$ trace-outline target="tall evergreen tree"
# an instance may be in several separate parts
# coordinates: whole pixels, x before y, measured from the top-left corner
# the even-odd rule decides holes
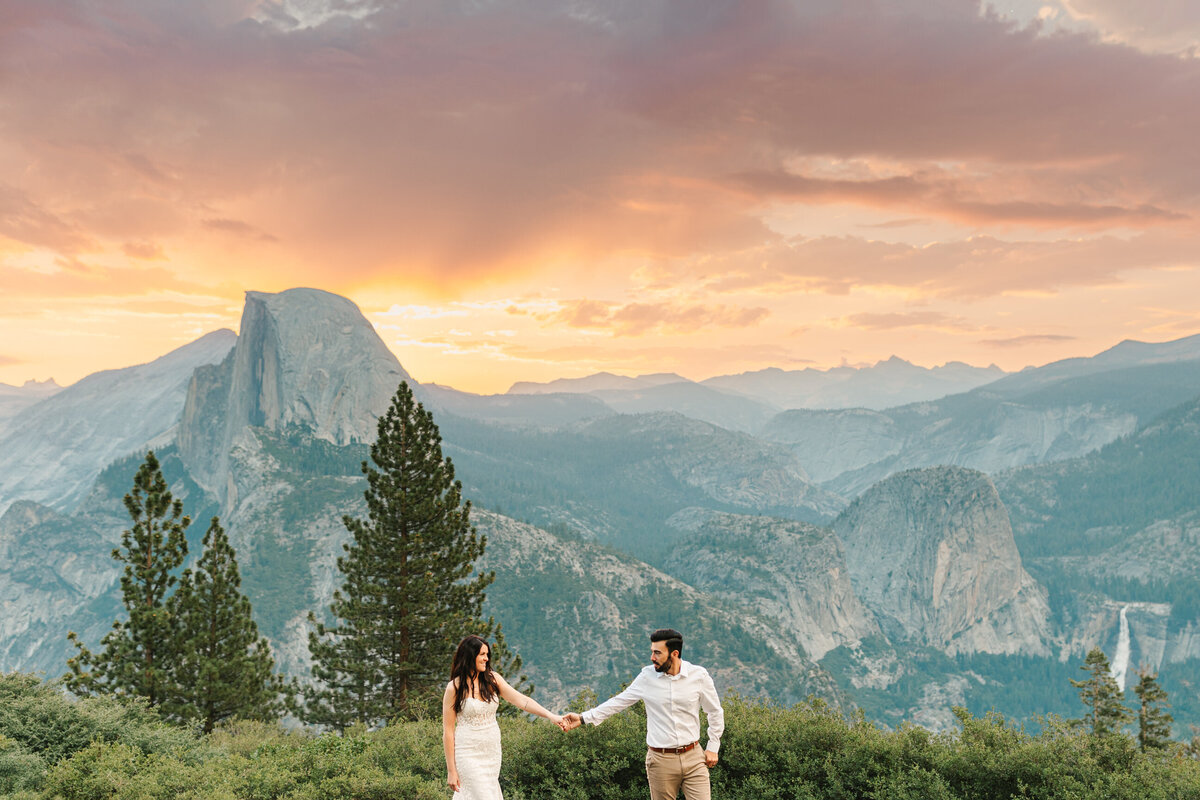
[[[536,687],[522,671],[524,661],[519,654],[508,646],[500,624],[490,616],[478,629],[470,631],[490,642],[489,660],[491,669],[503,675],[508,683],[523,694],[531,695]],[[498,713],[503,716],[519,716],[523,713],[516,707],[506,703],[501,705]],[[440,692],[435,699],[440,706]]]
[[[187,554],[185,532],[191,520],[182,514],[182,503],[171,495],[154,452],[150,451],[135,476],[133,490],[123,498],[133,525],[122,534],[121,547],[113,550],[112,557],[125,565],[120,582],[128,619],[115,621],[111,630],[102,640],[103,650],[93,655],[72,631],[67,636],[78,648],[76,656],[68,660],[69,672],[63,677],[67,687],[78,694],[109,693],[143,697],[152,705],[160,705],[171,689],[169,672],[177,642],[173,621],[166,607],[167,592],[177,582],[172,572],[181,566]]]
[[[1134,690],[1139,700],[1138,717],[1138,737],[1139,748],[1144,752],[1150,749],[1164,749],[1170,744],[1172,715],[1165,710],[1169,705],[1166,692],[1157,681],[1157,673],[1151,673],[1147,667],[1138,671],[1139,681]]]
[[[461,636],[479,628],[485,587],[495,578],[493,573],[472,576],[476,559],[483,553],[486,541],[469,523],[470,502],[463,502],[451,461],[442,455],[440,434],[431,414],[416,402],[407,383],[401,383],[386,414],[379,421],[377,439],[370,452],[374,467],[361,463],[369,485],[365,492],[368,520],[342,518],[353,539],[337,562],[344,581],[330,606],[336,624],[316,624],[309,643],[314,675],[321,685],[309,696],[304,715],[311,722],[342,728],[353,722],[373,724],[407,714],[413,701],[445,678],[454,648]]]
[[[1082,680],[1071,680],[1072,685],[1079,689],[1080,697],[1087,710],[1085,717],[1075,722],[1089,726],[1095,735],[1118,733],[1122,725],[1132,719],[1132,714],[1122,703],[1122,693],[1111,673],[1111,666],[1103,651],[1098,647],[1090,650],[1081,669],[1089,674],[1089,678]]]
[[[248,599],[240,590],[241,581],[235,552],[217,517],[213,517],[203,540],[204,550],[194,570],[185,570],[174,595],[168,600],[167,607],[176,624],[179,651],[171,669],[172,691],[163,702],[163,710],[176,717],[201,721],[205,732],[211,732],[215,724],[228,718],[268,719],[280,716],[287,684],[273,673],[274,663],[267,640],[259,636]]]

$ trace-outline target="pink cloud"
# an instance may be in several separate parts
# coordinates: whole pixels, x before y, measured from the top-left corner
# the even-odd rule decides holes
[[[962,317],[934,311],[924,311],[922,312],[898,312],[884,313],[868,312],[850,315],[845,321],[852,326],[869,330],[892,330],[904,328],[920,328],[949,331],[961,331],[974,330],[977,326]]]
[[[799,4],[764,0],[710,4],[657,0],[631,4],[379,4],[361,21],[344,14],[307,28],[278,16],[286,6],[231,0],[216,5],[130,0],[99,5],[27,4],[0,23],[0,70],[22,78],[0,86],[6,121],[0,145],[17,183],[0,196],[0,234],[70,255],[147,240],[170,247],[220,230],[244,241],[276,243],[290,268],[336,275],[339,281],[402,279],[454,290],[549,263],[590,264],[615,253],[669,259],[701,255],[725,259],[760,248],[775,249],[781,279],[808,278],[818,290],[839,291],[866,282],[929,286],[931,292],[963,295],[1109,279],[1133,256],[1111,261],[1103,247],[995,243],[1012,257],[1013,278],[973,274],[975,244],[944,245],[932,255],[907,252],[903,246],[821,243],[785,247],[759,217],[769,204],[841,202],[981,227],[1025,225],[1090,232],[1160,226],[1192,236],[1200,189],[1200,153],[1192,141],[1200,120],[1200,61],[1152,55],[1082,35],[1045,36],[983,13],[974,2]],[[864,262],[813,263],[822,250],[854,251]],[[1052,256],[1083,250],[1099,260],[1090,266],[1069,257],[1061,272]]]
[[[656,330],[676,332],[689,332],[711,327],[739,328],[752,326],[764,320],[770,313],[764,308],[741,308],[722,305],[655,303],[631,303],[623,305],[606,303],[590,300],[581,300],[568,304],[549,319],[575,328],[607,329],[621,335],[637,335]]]
[[[1028,334],[1008,338],[981,340],[979,343],[990,347],[1016,349],[1034,345],[1058,343],[1077,340],[1075,336],[1056,334]]]
[[[927,296],[973,299],[1014,292],[1052,292],[1070,286],[1096,286],[1119,282],[1121,275],[1129,270],[1200,266],[1200,247],[1192,238],[1164,232],[1152,232],[1126,238],[1110,236],[1039,241],[1010,241],[983,235],[964,240],[933,243],[923,246],[869,240],[858,237],[816,237],[776,243],[709,263],[708,288],[719,293],[771,289],[783,291],[807,288],[841,295],[859,287],[880,286],[919,290]]]

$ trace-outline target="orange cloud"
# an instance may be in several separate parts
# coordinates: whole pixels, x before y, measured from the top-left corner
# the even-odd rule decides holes
[[[0,271],[7,317],[36,308],[62,320],[76,300],[195,294],[236,305],[242,290],[314,285],[388,306],[543,294],[546,304],[505,315],[532,348],[561,333],[704,337],[708,327],[766,350],[798,327],[780,320],[858,320],[839,335],[920,341],[931,352],[938,333],[991,330],[1004,309],[986,321],[969,307],[1028,293],[1044,296],[1132,281],[1139,271],[1200,267],[1200,156],[1193,139],[1200,122],[1200,61],[1104,41],[1094,33],[1022,27],[969,0],[849,3],[742,2],[404,3],[117,0],[103,3],[16,3],[0,19],[0,96]],[[1137,23],[1108,0],[1070,0],[1106,31]],[[854,305],[863,296],[892,294],[946,304],[924,313]],[[996,337],[1053,328],[1027,319]],[[1190,31],[1189,17],[1173,7],[1172,26]]]
[[[568,304],[550,319],[576,328],[609,329],[620,335],[638,335],[657,330],[684,333],[711,327],[747,327],[758,323],[770,314],[766,307],[738,308],[721,305],[681,305],[670,303],[632,303],[620,305],[588,300],[579,300]]]
[[[1117,282],[1122,273],[1134,270],[1200,265],[1200,248],[1192,237],[1163,233],[1149,233],[1127,238],[1108,236],[1089,239],[1062,239],[1047,241],[1008,241],[984,235],[960,241],[940,242],[922,246],[874,241],[852,236],[807,238],[774,244],[709,264],[708,287],[719,292],[809,289],[842,295],[855,288],[878,286],[915,290],[928,297],[980,298],[1015,292],[1052,292],[1069,286],[1094,286]]]
[[[925,312],[889,313],[868,312],[851,315],[844,321],[853,326],[870,330],[894,330],[902,328],[920,328],[949,331],[965,331],[974,330],[977,326],[960,316],[946,314],[942,312],[924,311]]]
[[[999,339],[980,340],[980,344],[991,347],[1002,348],[1021,348],[1041,344],[1074,341],[1077,337],[1068,335],[1050,334],[1029,334]]]

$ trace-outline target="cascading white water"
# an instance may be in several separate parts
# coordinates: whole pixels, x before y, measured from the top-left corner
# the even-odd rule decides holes
[[[1119,618],[1119,635],[1117,647],[1111,666],[1111,673],[1122,693],[1125,688],[1130,652],[1130,635],[1127,617],[1128,605],[1121,607]]]

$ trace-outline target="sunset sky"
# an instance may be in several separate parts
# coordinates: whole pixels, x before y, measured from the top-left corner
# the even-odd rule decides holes
[[[1200,332],[1200,5],[1192,0],[1060,0],[982,5],[968,0],[732,2],[623,0],[385,2],[381,0],[0,0],[0,383],[52,378],[65,385],[93,371],[148,361],[219,327],[237,328],[245,292],[315,286],[355,300],[414,378],[478,392],[503,392],[516,380],[671,371],[696,379],[775,366],[787,369],[873,363],[894,354],[928,367],[954,360],[1013,369],[1104,349],[1126,338],[1160,342]]]

